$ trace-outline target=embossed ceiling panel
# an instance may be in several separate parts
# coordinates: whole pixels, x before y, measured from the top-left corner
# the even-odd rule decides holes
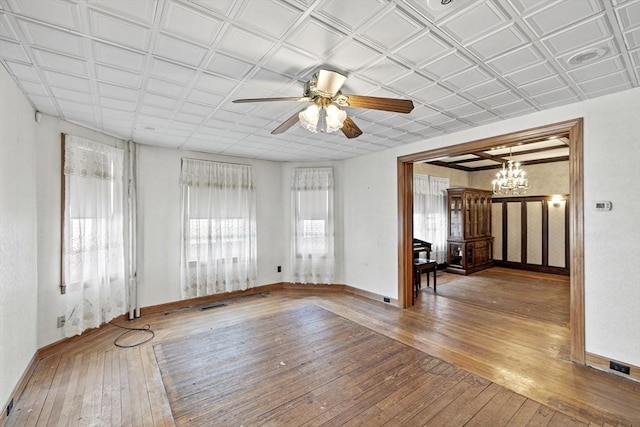
[[[196,9],[180,3],[174,2],[168,4],[166,11],[162,16],[160,26],[160,30],[173,35],[203,46],[209,46],[214,40],[223,24],[222,20],[199,11]]]
[[[489,61],[489,65],[499,73],[504,74],[509,74],[524,69],[530,69],[531,67],[545,60],[543,56],[532,44],[518,49],[508,51],[500,56],[496,57]]]
[[[92,29],[92,33],[96,38],[114,43],[118,45],[124,46],[142,51],[148,51],[152,34],[151,29],[138,22],[126,20],[120,17],[94,10],[90,10],[89,14],[90,26]]]
[[[29,21],[21,20],[17,20],[20,29],[25,38],[32,46],[36,46],[54,51],[60,53],[82,57],[86,53],[84,49],[86,39],[63,30],[57,30],[48,26],[42,25]]]
[[[0,61],[36,110],[107,133],[146,144],[281,161],[344,159],[558,106],[637,87],[640,79],[640,0],[453,0],[446,6],[439,0],[361,0],[355,1],[307,0],[0,0]],[[364,133],[351,141],[340,134],[312,134],[296,124],[282,135],[269,133],[305,105],[293,102],[233,104],[232,99],[302,95],[304,83],[320,68],[334,69],[348,75],[343,93],[411,99],[416,107],[409,115],[346,107],[349,114]]]
[[[168,35],[163,33],[159,33],[157,38],[154,50],[155,55],[193,67],[199,67],[208,50],[191,43]]]
[[[74,1],[60,0],[52,0],[45,9],[40,2],[32,1],[9,0],[12,10],[18,12],[25,17],[33,18],[37,20],[45,21],[71,30],[82,31],[83,25],[80,15],[80,10]]]
[[[347,2],[334,0],[323,2],[317,6],[316,10],[319,15],[338,24],[346,29],[353,31],[359,28],[364,24],[368,22],[382,10],[384,9],[388,0],[364,0]]]
[[[581,0],[575,4],[571,4],[567,2],[558,2],[542,9],[538,12],[529,15],[525,20],[537,33],[541,35],[551,33],[579,21],[587,18],[603,10],[599,0]]]
[[[500,2],[495,2],[480,1],[473,2],[470,6],[444,21],[441,25],[450,36],[461,43],[467,43],[489,33],[507,23],[507,16],[501,11]]]
[[[474,43],[469,45],[469,48],[480,57],[486,59],[490,59],[502,54],[506,51],[511,51],[526,44],[528,40],[521,29],[516,24],[512,24],[502,28],[497,31]]]
[[[378,19],[371,21],[368,26],[364,27],[361,34],[366,39],[376,44],[382,48],[388,50],[402,42],[415,36],[424,27],[405,14],[397,10],[392,11],[382,16]]]

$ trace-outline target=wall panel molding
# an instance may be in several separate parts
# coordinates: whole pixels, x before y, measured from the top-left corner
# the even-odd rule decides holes
[[[570,267],[567,261],[567,254],[569,250],[569,217],[566,212],[570,195],[562,195],[563,201],[556,207],[551,202],[552,196],[526,196],[493,198],[492,204],[500,206],[503,214],[499,226],[502,232],[500,249],[502,253],[494,252],[494,258],[496,265],[520,269],[566,275],[570,275]],[[539,242],[540,248],[535,248],[534,244]]]

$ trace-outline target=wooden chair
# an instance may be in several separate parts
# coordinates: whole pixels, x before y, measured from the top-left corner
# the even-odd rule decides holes
[[[434,284],[433,289],[434,293],[436,292],[436,288],[437,284],[436,279],[437,261],[428,259],[416,258],[414,261],[414,292],[413,296],[416,298],[421,288],[421,280],[422,274],[427,274],[427,286],[430,287],[430,282],[429,273],[433,271],[433,280]]]

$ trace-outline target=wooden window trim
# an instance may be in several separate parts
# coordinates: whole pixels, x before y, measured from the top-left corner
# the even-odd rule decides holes
[[[61,186],[60,221],[60,292],[62,295],[66,294],[65,272],[64,265],[64,238],[65,216],[66,183],[64,170],[65,168],[65,151],[66,147],[65,134],[61,132],[61,168],[60,170]]]

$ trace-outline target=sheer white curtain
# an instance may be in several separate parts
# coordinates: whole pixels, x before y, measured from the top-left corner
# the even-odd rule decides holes
[[[256,226],[256,199],[252,166],[191,159],[183,159],[181,176],[182,196],[181,274],[181,295],[183,299],[219,293],[246,289],[255,285],[257,273]]]
[[[124,150],[70,135],[65,135],[64,167],[65,187],[63,239],[63,278],[65,286],[66,315],[65,332],[66,337],[78,334],[89,328],[94,328],[126,312],[123,231],[124,210],[123,205],[123,182]]]
[[[419,174],[414,174],[414,186],[413,195],[414,213],[413,218],[414,237],[432,243],[431,259],[435,259],[439,263],[446,263],[447,229],[447,188],[449,188],[449,178],[431,176]]]
[[[293,170],[292,185],[292,252],[293,280],[298,283],[329,284],[333,282],[335,265],[334,252],[334,228],[333,205],[334,191],[333,168],[297,168]]]

